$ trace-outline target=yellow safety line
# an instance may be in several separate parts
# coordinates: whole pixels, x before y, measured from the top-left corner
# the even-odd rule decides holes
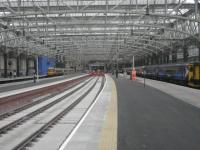
[[[109,102],[108,109],[101,133],[101,134],[98,145],[97,150],[117,150],[117,94],[116,87],[114,81],[112,81],[112,91],[111,98]]]

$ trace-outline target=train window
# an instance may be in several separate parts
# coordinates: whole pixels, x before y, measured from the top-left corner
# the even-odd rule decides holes
[[[189,70],[191,72],[193,72],[194,68],[192,65]]]

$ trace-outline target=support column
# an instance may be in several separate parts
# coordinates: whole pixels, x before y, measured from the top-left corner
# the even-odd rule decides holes
[[[154,64],[159,65],[159,56],[157,52],[156,57],[156,63]]]
[[[0,50],[0,77],[2,77],[4,73],[4,52],[3,54]]]
[[[143,58],[143,64],[145,67],[145,55]]]
[[[159,54],[159,64],[162,64],[163,59],[163,55],[161,51]]]
[[[175,49],[173,52],[172,50],[172,63],[176,63],[177,61],[177,53]]]
[[[151,55],[149,55],[149,65],[152,65],[151,60]]]
[[[141,66],[145,65],[143,63],[143,58],[141,58]]]
[[[135,68],[135,60],[133,55],[132,60],[132,68]]]
[[[148,58],[149,57],[145,56],[145,66],[149,65],[148,64]]]
[[[169,64],[169,58],[170,52],[167,52],[166,57],[166,63]]]
[[[19,72],[20,68],[20,56],[19,53],[16,59],[17,59],[17,66],[16,73],[17,77],[21,76],[19,75],[20,71]]]
[[[137,61],[137,66],[141,66],[141,62],[139,57]]]
[[[154,65],[156,61],[155,54],[153,54],[151,58],[152,58],[152,65]]]
[[[164,51],[163,56],[163,64],[166,64],[166,53]]]
[[[8,70],[7,72],[8,66],[7,67],[8,62],[8,54],[6,53],[4,53],[4,77],[7,78],[8,76]]]
[[[147,55],[146,58],[146,65],[149,65],[149,55]]]
[[[151,57],[151,65],[153,65],[154,64],[153,59],[154,61],[153,54]]]
[[[26,61],[26,76],[28,76],[29,70],[29,58],[27,56]]]
[[[188,61],[188,47],[185,45],[183,48],[183,61],[186,62]]]
[[[169,52],[167,52],[166,55],[166,64],[169,64]]]
[[[37,72],[37,57],[35,57],[34,60],[34,70],[36,74]]]
[[[144,54],[144,63],[145,67],[147,64],[146,61],[147,63],[146,57]]]
[[[200,7],[199,9],[199,4],[198,0],[195,0],[195,18],[196,20],[200,19],[200,9],[199,11]],[[198,37],[199,40],[196,40],[196,45],[199,51],[198,61],[199,60],[200,62],[200,24],[198,21],[198,35],[199,39]]]
[[[165,64],[165,52],[162,52],[162,64]]]
[[[197,45],[199,52],[199,56],[198,59],[200,63],[200,43],[197,44]]]

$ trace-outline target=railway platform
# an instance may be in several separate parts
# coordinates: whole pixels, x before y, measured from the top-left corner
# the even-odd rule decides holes
[[[0,92],[4,92],[14,90],[15,90],[17,85],[17,89],[19,89],[26,88],[38,85],[47,84],[53,82],[55,82],[70,78],[78,76],[83,75],[83,73],[78,73],[76,74],[71,74],[63,76],[58,76],[47,78],[41,78],[37,81],[39,82],[34,83],[33,81],[33,77],[29,78],[31,77],[28,78],[30,80],[22,81],[16,81],[16,78],[6,79],[2,79],[2,81],[6,81],[9,83],[6,83],[0,84]],[[28,79],[26,78],[28,77],[23,78],[25,77],[19,77],[21,78],[17,78],[17,80],[20,79]],[[9,80],[14,80],[11,82],[9,82]],[[1,78],[0,80],[1,82]]]
[[[18,77],[12,77],[4,78],[0,78],[0,84],[11,83],[12,82],[16,82],[25,81],[33,79],[33,74],[32,76],[28,76]],[[41,75],[39,76],[40,80],[41,78],[45,78],[47,76],[45,75]]]
[[[115,83],[112,78],[107,75],[105,77],[99,76],[94,76],[82,75],[66,79],[63,81],[57,81],[54,86],[58,87],[59,84],[63,85],[66,81],[76,80],[80,78],[81,80],[75,83],[64,90],[59,89],[59,92],[53,95],[41,99],[35,100],[23,106],[0,114],[0,149],[21,149],[25,148],[32,149],[46,149],[53,150],[58,149],[62,150],[69,149],[108,149],[111,145],[113,150],[117,148],[117,99]],[[16,96],[16,94],[22,94],[27,92],[31,92],[35,90],[41,89],[43,94],[43,88],[50,87],[54,83],[47,83],[49,84],[36,85],[39,87],[31,87],[15,90],[15,92],[11,91],[1,93],[1,98],[6,98],[10,96]],[[16,103],[10,103],[10,105],[16,105]]]
[[[140,150],[146,149],[151,150],[187,150],[189,149],[198,150],[200,146],[199,142],[200,136],[200,117],[199,119],[200,113],[199,105],[200,101],[200,92],[199,90],[164,82],[146,79],[146,85],[144,88],[143,78],[139,78],[135,81],[131,81],[126,78],[122,77],[115,80],[117,88],[118,94],[118,149],[121,150],[131,150],[129,149]]]
[[[31,150],[40,150],[44,149],[53,150],[57,149],[62,150],[128,150],[132,149],[141,150],[180,150],[186,150],[190,149],[195,150],[199,150],[200,128],[200,111],[199,107],[200,97],[200,90],[153,80],[146,79],[146,85],[143,84],[143,78],[138,78],[135,82],[124,76],[120,75],[117,79],[113,76],[109,75],[101,76],[81,75],[67,79],[54,82],[56,87],[51,86],[54,83],[49,83],[38,85],[41,89],[50,86],[58,92],[34,101],[25,107],[15,111],[10,111],[7,116],[0,114],[0,149],[20,149],[27,148]],[[72,84],[64,81],[69,81],[80,78],[82,79]],[[30,91],[35,90],[33,86],[21,90],[29,89]],[[63,86],[59,87],[60,83]]]

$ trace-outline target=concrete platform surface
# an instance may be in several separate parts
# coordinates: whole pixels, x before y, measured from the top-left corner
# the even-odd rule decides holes
[[[200,109],[168,94],[161,91],[156,89],[149,86],[144,87],[141,83],[132,81],[122,78],[118,78],[116,81],[118,96],[118,150],[200,150]],[[169,90],[168,88],[165,89]]]
[[[39,79],[39,82],[35,83],[33,83],[33,80],[24,81],[16,82],[1,84],[0,85],[0,93],[3,92],[14,90],[15,90],[17,85],[17,89],[20,89],[29,87],[39,85],[48,83],[53,82],[59,81],[62,80],[73,77],[82,75],[84,74],[80,74],[80,73],[78,74],[72,74],[64,76],[53,77],[49,78],[45,78]]]
[[[8,78],[10,77],[6,78],[0,78],[0,81],[9,81],[21,79],[26,79],[33,78],[33,76],[25,76],[21,77],[14,77]],[[39,77],[45,77],[47,75],[39,75]]]
[[[165,82],[154,80],[149,79],[145,79],[145,84],[152,87],[157,89],[168,94],[186,102],[199,108],[200,108],[200,90],[188,87],[183,86]],[[144,83],[144,79],[139,77],[137,77],[137,81],[143,84]]]
[[[93,104],[88,111],[88,114],[86,115],[84,120],[80,121],[81,125],[80,123],[74,130],[69,137],[63,144],[60,149],[61,150],[116,150],[117,148],[117,101],[116,88],[114,82],[111,77],[107,76],[106,77],[106,83],[102,91],[96,100]]]

